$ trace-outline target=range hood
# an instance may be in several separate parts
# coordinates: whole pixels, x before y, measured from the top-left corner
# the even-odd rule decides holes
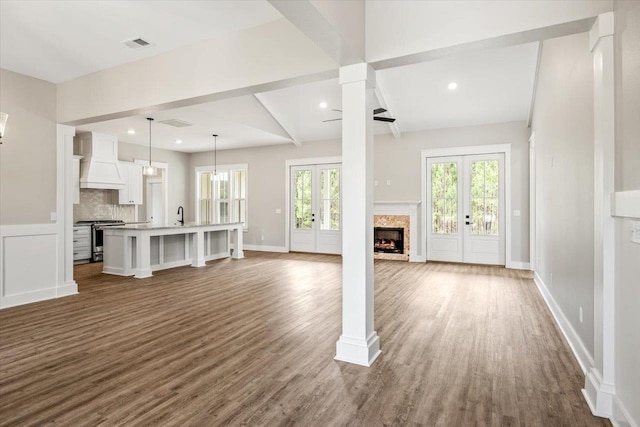
[[[92,132],[87,133],[81,133],[76,136],[77,152],[85,158],[81,161],[80,180],[80,188],[121,190],[125,188],[124,170],[120,165],[118,159],[118,142],[117,137],[109,135]]]

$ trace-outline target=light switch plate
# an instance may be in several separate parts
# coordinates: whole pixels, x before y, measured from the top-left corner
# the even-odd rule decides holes
[[[51,212],[50,215],[50,220],[53,221],[57,221],[57,212]]]
[[[276,215],[277,214],[281,214],[282,210],[281,212],[281,208],[280,210],[279,208],[275,210]]]
[[[514,217],[520,217],[521,215],[521,214],[520,210],[514,210],[513,213]]]

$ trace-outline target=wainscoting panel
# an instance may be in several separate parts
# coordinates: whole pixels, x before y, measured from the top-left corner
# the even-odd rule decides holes
[[[56,223],[46,224],[12,225],[0,227],[0,308],[4,308],[56,297],[57,293],[58,269],[60,264],[58,257],[59,237]]]

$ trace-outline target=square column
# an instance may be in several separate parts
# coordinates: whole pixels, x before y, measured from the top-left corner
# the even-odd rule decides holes
[[[342,87],[342,110],[343,114],[342,127],[342,211],[343,235],[342,305],[343,325],[342,334],[337,342],[335,359],[369,367],[381,353],[378,334],[374,331],[374,281],[373,258],[373,121],[375,72],[366,62],[342,67],[340,71],[340,83]]]
[[[615,190],[615,97],[614,22],[614,12],[599,15],[590,32],[590,49],[593,55],[594,67],[594,365],[588,369],[583,392],[593,414],[603,417],[612,417],[615,393],[615,223],[611,208],[611,197]]]

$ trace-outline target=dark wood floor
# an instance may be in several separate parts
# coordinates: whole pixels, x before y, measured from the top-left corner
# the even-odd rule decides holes
[[[580,392],[584,378],[528,273],[492,267],[376,261],[376,326],[384,352],[370,369],[332,360],[341,327],[340,257],[248,252],[245,260],[219,260],[199,269],[185,267],[155,273],[153,278],[140,280],[100,274],[97,263],[75,267],[80,295],[0,311],[0,425],[255,425],[430,425],[493,425],[588,426],[609,425],[607,421],[592,416]]]

